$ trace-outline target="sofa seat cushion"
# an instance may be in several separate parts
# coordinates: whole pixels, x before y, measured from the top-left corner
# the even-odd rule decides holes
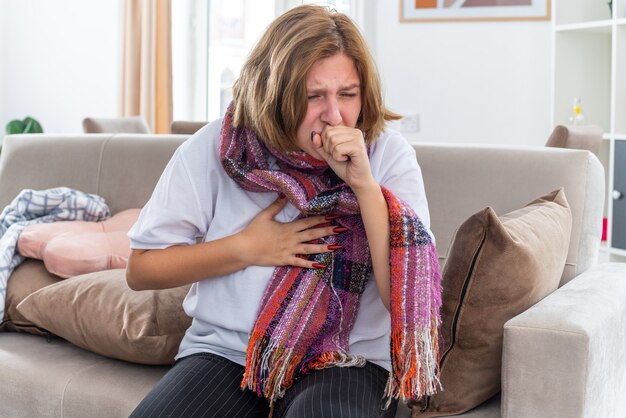
[[[43,288],[24,299],[17,308],[22,315],[36,325],[85,349],[109,357],[142,364],[172,364],[183,336],[191,321],[182,308],[182,303],[190,286],[160,290],[134,291],[127,286],[124,269],[115,269],[73,277]]]
[[[503,327],[505,322],[524,311],[557,288],[565,265],[571,230],[571,213],[564,191],[561,189],[540,198],[517,210],[498,217],[490,207],[473,215],[459,227],[451,245],[450,254],[442,273],[443,299],[441,336],[444,341],[440,364],[442,391],[413,404],[413,417],[433,417],[455,415],[469,410],[486,401],[500,391]]]
[[[0,387],[2,387],[2,404],[0,416],[15,417],[50,417],[77,418],[81,417],[104,418],[128,417],[130,413],[169,368],[164,366],[145,366],[109,359],[81,349],[61,339],[48,340],[32,335],[13,333],[7,333],[0,336]]]
[[[42,260],[49,272],[60,277],[67,278],[82,274],[110,269],[125,268],[130,254],[130,242],[127,233],[138,217],[141,209],[127,209],[102,222],[68,221],[29,225],[22,232],[18,240],[18,251],[22,256]]]
[[[44,339],[30,335],[11,333],[0,337],[0,366],[4,372],[0,374],[0,385],[3,389],[1,416],[24,418],[30,417],[79,418],[126,418],[168,370],[168,366],[149,366],[134,364],[106,358],[79,348],[62,339],[53,339],[48,342]],[[500,418],[500,400],[497,396],[467,414],[459,415],[463,418]],[[397,418],[408,418],[409,411],[399,409]]]

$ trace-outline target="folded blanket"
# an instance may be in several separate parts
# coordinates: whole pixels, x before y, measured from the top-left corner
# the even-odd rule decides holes
[[[100,221],[110,217],[110,211],[103,198],[94,194],[90,194],[65,187],[59,187],[50,189],[38,191],[27,189],[22,191],[0,214],[0,319],[4,317],[6,289],[9,276],[13,271],[24,259],[16,250],[19,236],[23,229],[30,224],[60,221],[80,220],[87,221]]]

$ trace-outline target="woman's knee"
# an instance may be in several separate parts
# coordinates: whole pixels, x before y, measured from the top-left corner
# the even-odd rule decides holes
[[[287,391],[285,398],[278,402],[276,410],[278,417],[293,418],[331,418],[351,417],[368,418],[395,417],[396,402],[392,402],[388,409],[384,408],[385,402],[383,395],[385,378],[372,378],[372,372],[376,371],[375,366],[369,365],[362,369],[334,368],[317,371],[307,376],[293,387]]]

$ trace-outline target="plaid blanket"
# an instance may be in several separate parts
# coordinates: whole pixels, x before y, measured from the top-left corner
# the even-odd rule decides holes
[[[100,221],[110,217],[110,211],[103,198],[97,195],[86,193],[65,187],[60,187],[38,191],[27,189],[23,190],[0,214],[0,319],[4,318],[4,313],[7,281],[13,270],[25,259],[17,251],[18,238],[25,227],[31,224],[78,220],[85,221]]]

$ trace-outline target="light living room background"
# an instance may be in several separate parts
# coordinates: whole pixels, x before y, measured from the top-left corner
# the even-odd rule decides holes
[[[351,0],[335,2],[335,6],[349,13],[359,22],[377,61],[389,107],[400,113],[414,117],[418,123],[403,134],[412,142],[439,142],[543,145],[551,130],[551,42],[550,21],[401,23],[399,17],[399,0]],[[3,0],[0,4],[0,117],[4,121],[30,115],[40,120],[47,132],[79,133],[84,116],[115,117],[119,111],[118,101],[120,72],[121,1],[89,0]],[[227,98],[227,87],[237,76],[237,66],[215,70],[216,61],[202,55],[210,50],[199,41],[194,52],[174,49],[175,116],[201,120],[216,118],[221,89],[223,99]],[[222,3],[218,0],[173,0],[173,42],[186,42],[190,33],[175,28],[200,29],[213,16],[210,12]],[[226,15],[241,12],[254,18],[246,21],[245,31],[258,31],[280,10],[302,2],[298,0],[261,1],[239,0],[222,2],[229,6],[221,12]],[[239,39],[233,62],[241,62],[254,38]],[[195,75],[185,71],[189,59],[196,62]]]

